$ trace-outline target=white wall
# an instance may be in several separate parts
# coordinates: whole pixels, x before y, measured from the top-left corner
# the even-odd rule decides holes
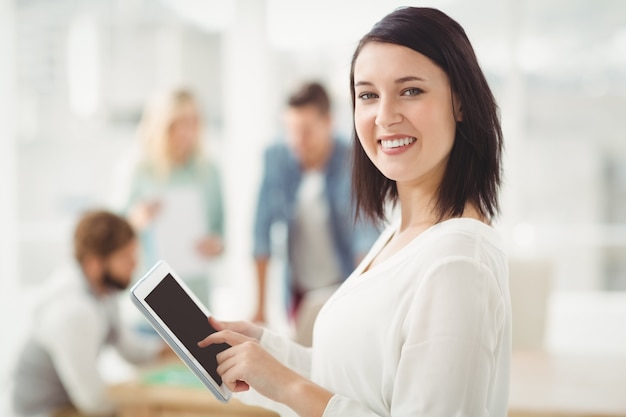
[[[0,142],[0,199],[2,203],[0,207],[0,255],[0,284],[2,289],[0,296],[4,302],[9,296],[9,290],[13,290],[17,282],[16,265],[17,252],[15,242],[16,228],[16,150],[14,129],[15,107],[14,74],[14,43],[15,39],[13,31],[13,0],[0,0],[0,54],[2,58],[0,62],[0,131],[2,135]],[[1,301],[0,306],[5,304]]]
[[[0,133],[0,191],[0,328],[4,334],[0,346],[0,414],[7,415],[6,406],[6,398],[9,381],[7,371],[12,363],[15,352],[15,344],[8,341],[11,337],[20,333],[21,318],[19,317],[17,260],[18,254],[16,242],[17,233],[16,180],[16,158],[14,129],[15,107],[14,74],[14,28],[13,21],[14,5],[12,0],[0,0],[0,69]]]
[[[254,313],[256,284],[252,260],[252,221],[261,171],[261,153],[264,146],[274,133],[273,114],[272,53],[268,45],[265,15],[266,0],[236,0],[235,19],[225,30],[221,47],[222,89],[222,100],[224,112],[223,145],[220,152],[225,188],[226,210],[226,270],[222,281],[234,291],[223,296],[228,300],[215,300],[227,309],[226,315],[244,318],[250,317]]]

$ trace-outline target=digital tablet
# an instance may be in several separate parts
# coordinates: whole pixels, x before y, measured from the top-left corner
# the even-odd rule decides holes
[[[209,312],[165,261],[159,261],[149,272],[133,285],[130,291],[131,300],[144,315],[159,334],[192,371],[215,396],[219,400],[226,403],[231,398],[231,393],[223,383],[221,377],[216,371],[217,365],[216,355],[231,346],[225,343],[213,345],[203,348],[198,347],[197,343],[216,330],[208,322]]]

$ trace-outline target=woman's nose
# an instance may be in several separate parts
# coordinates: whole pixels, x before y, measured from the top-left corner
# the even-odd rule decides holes
[[[376,118],[375,122],[377,126],[384,128],[389,128],[389,127],[402,121],[402,116],[394,100],[390,99],[381,99],[378,106]]]

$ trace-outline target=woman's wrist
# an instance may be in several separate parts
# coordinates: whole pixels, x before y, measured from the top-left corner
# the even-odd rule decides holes
[[[295,411],[299,416],[306,417],[322,417],[328,403],[333,396],[333,394],[322,387],[294,372],[294,378],[286,383],[286,387],[280,402],[288,406]]]

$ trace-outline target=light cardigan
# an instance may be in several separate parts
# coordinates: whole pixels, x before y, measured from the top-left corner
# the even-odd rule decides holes
[[[152,164],[142,160],[138,162],[129,180],[128,191],[121,208],[124,215],[128,215],[134,206],[139,203],[157,200],[169,191],[191,188],[199,192],[206,223],[206,230],[198,230],[200,236],[216,235],[223,238],[225,229],[225,216],[224,201],[220,171],[216,162],[204,156],[191,159],[183,165],[174,167],[166,177],[161,178]],[[135,271],[137,279],[142,276],[164,255],[158,252],[156,239],[152,226],[139,231],[141,247],[141,261],[139,267]],[[204,274],[188,276],[184,273],[182,277],[196,294],[208,294],[209,289],[203,285],[196,286],[198,282],[208,283]],[[209,304],[208,295],[202,295],[201,299],[204,303]],[[181,219],[181,221],[192,221],[189,219]]]
[[[281,361],[335,394],[327,405],[324,416],[391,416],[398,417],[507,416],[511,346],[511,315],[508,282],[508,265],[499,234],[491,227],[473,219],[452,219],[430,227],[391,257],[363,273],[366,267],[399,227],[396,223],[383,232],[361,264],[324,306],[316,321],[312,348],[305,348],[265,329],[260,343]]]

